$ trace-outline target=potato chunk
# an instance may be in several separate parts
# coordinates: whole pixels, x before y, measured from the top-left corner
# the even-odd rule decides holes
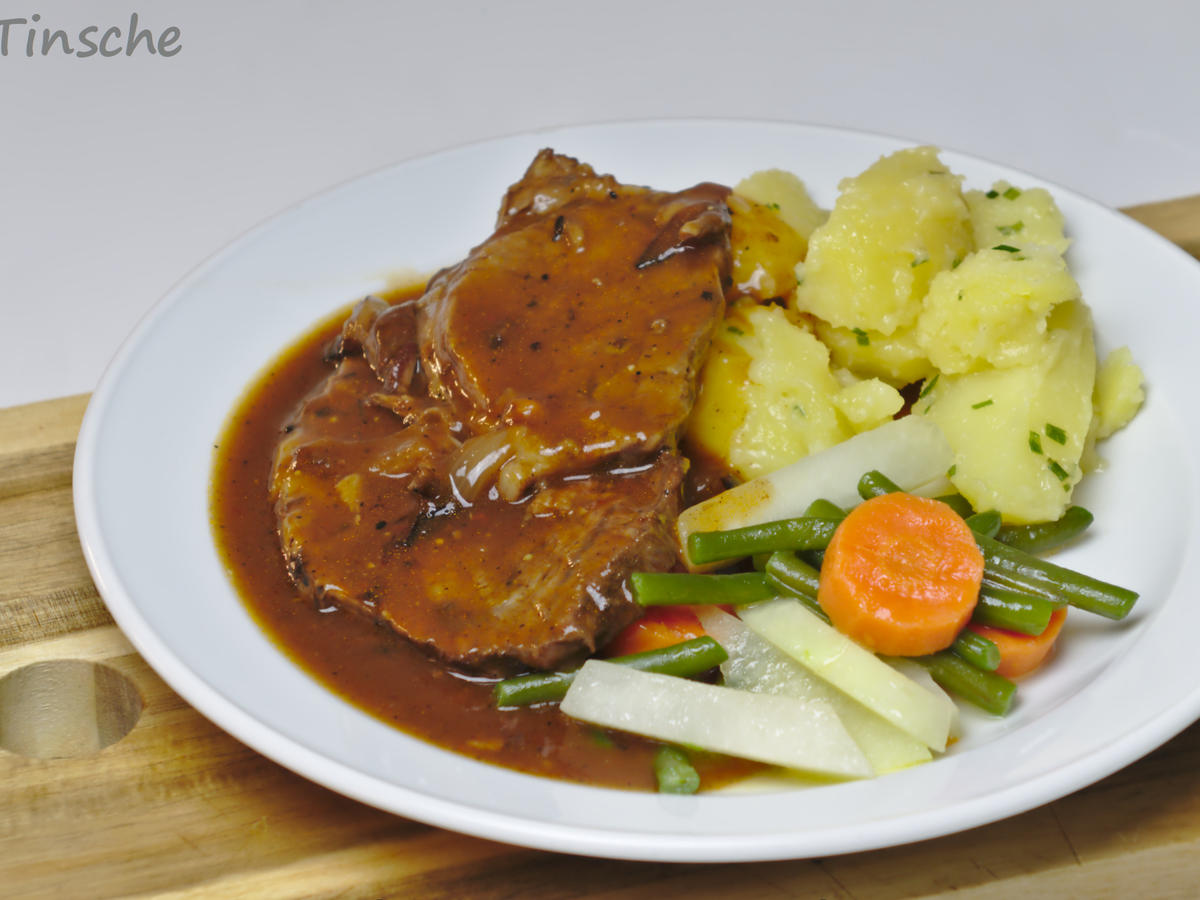
[[[684,434],[692,444],[713,457],[728,464],[731,446],[736,432],[745,420],[748,407],[748,399],[743,391],[750,363],[750,354],[733,338],[744,333],[746,325],[731,313],[726,319],[716,335],[701,373],[696,402],[685,425]]]
[[[951,481],[977,510],[997,509],[1008,522],[1037,522],[1058,519],[1069,503],[1073,488],[1081,476],[1080,460],[1086,446],[1092,412],[1095,360],[1090,313],[1080,301],[1058,304],[1049,317],[1044,353],[1029,363],[1001,369],[992,368],[961,375],[938,375],[924,390],[915,410],[939,423],[955,454]]]
[[[829,367],[828,351],[810,331],[789,322],[780,308],[753,306],[740,312],[741,333],[731,339],[749,358],[745,379],[739,389],[747,407],[741,423],[732,433],[727,458],[737,476],[746,479],[768,473],[796,459],[844,440],[851,434],[839,418],[831,398],[842,389]]]
[[[717,336],[703,373],[698,399],[686,430],[690,439],[729,464],[734,473],[743,480],[769,473],[802,457],[840,442],[858,432],[872,428],[889,419],[903,405],[898,391],[880,381],[851,379],[844,385],[831,370],[828,350],[805,325],[793,323],[781,308],[743,303],[731,310]]]
[[[864,380],[850,380],[832,399],[836,408],[853,431],[858,432],[872,429],[891,419],[903,406],[903,399],[897,390],[879,379],[872,378]]]
[[[804,258],[808,242],[788,224],[772,206],[764,205],[733,193],[726,199],[731,215],[730,243],[732,254],[731,274],[736,294],[749,295],[765,301],[791,294],[796,285],[795,266]]]
[[[974,248],[968,210],[960,191],[960,178],[949,173],[932,147],[905,149],[881,159],[857,177],[842,180],[838,198],[828,220],[812,234],[800,284],[794,296],[797,310],[815,315],[835,326],[876,331],[887,336],[917,319],[922,300],[934,275],[952,266]]]
[[[1002,181],[995,183],[989,191],[974,190],[966,192],[964,196],[969,209],[977,246],[983,248],[1005,245],[1028,249],[1038,246],[1059,255],[1064,254],[1070,242],[1064,235],[1064,221],[1061,213],[1049,192],[1042,188],[1020,189]]]
[[[933,374],[935,370],[924,349],[916,338],[915,325],[899,329],[889,335],[861,328],[837,327],[817,319],[814,324],[815,333],[829,349],[835,365],[848,369],[861,377],[881,379],[896,387],[919,381]]]
[[[734,188],[735,194],[771,208],[801,237],[807,242],[814,230],[826,220],[828,214],[818,206],[809,194],[802,180],[793,173],[779,169],[768,169],[755,172],[740,181]]]
[[[1043,352],[1048,314],[1057,304],[1080,298],[1080,290],[1061,256],[1051,252],[1024,253],[1010,250],[984,249],[969,255],[957,269],[942,272],[933,280],[916,327],[916,339],[934,366],[945,374],[960,374],[991,366],[1002,368],[1031,362]]]
[[[1145,397],[1143,373],[1134,361],[1129,347],[1121,347],[1108,354],[1097,373],[1094,397],[1096,420],[1094,429],[1096,439],[1102,439],[1108,437],[1127,424],[1141,407]]]

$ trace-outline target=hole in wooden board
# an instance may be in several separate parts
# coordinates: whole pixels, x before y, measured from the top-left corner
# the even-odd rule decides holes
[[[62,659],[34,663],[15,670],[0,678],[0,749],[28,757],[45,759],[89,756],[118,741],[130,732],[139,719],[143,706],[142,698],[135,684],[119,671],[106,665],[83,660]]]

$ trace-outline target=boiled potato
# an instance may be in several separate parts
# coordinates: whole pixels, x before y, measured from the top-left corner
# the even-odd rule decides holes
[[[914,410],[939,423],[954,452],[955,462],[950,477],[955,487],[978,510],[997,509],[1008,522],[1037,522],[1058,519],[1069,503],[1073,487],[1081,477],[1080,461],[1085,448],[1093,413],[1092,398],[1096,367],[1090,313],[1080,301],[1070,301],[1057,305],[1049,317],[1043,355],[1025,364],[958,375],[939,374],[925,386]]]
[[[735,289],[732,293],[753,296],[763,301],[788,295],[796,286],[795,266],[805,255],[808,243],[772,207],[758,203],[734,193],[726,199],[731,215],[730,241],[731,251],[731,275]]]
[[[1049,192],[1041,188],[1019,189],[1001,180],[986,192],[977,190],[967,191],[964,196],[969,209],[977,246],[983,248],[1005,245],[1026,249],[1038,246],[1059,255],[1064,254],[1070,242],[1065,236],[1063,217]]]
[[[747,479],[769,473],[804,456],[840,442],[859,431],[872,428],[891,417],[903,405],[898,391],[880,381],[852,379],[844,385],[831,369],[828,350],[805,325],[792,322],[780,307],[741,303],[732,308],[716,338],[702,376],[698,399],[686,429],[689,440],[726,462],[738,478]]]
[[[855,380],[848,384],[833,397],[834,405],[855,433],[875,428],[892,418],[903,407],[903,400],[897,390],[879,379],[872,378],[864,380]]]
[[[1127,424],[1139,410],[1145,398],[1143,373],[1133,360],[1129,347],[1121,347],[1108,354],[1097,373],[1094,398],[1096,416],[1095,435],[1097,439],[1106,438]]]
[[[1126,349],[1118,350],[1098,369],[1089,315],[1063,255],[1069,246],[1062,215],[1048,191],[995,182],[989,190],[961,190],[961,179],[948,171],[932,147],[917,147],[883,157],[857,176],[844,180],[828,217],[815,205],[798,177],[779,170],[759,171],[739,184],[730,201],[734,224],[734,275],[747,299],[732,309],[703,373],[699,401],[687,427],[690,440],[725,461],[735,475],[745,479],[765,474],[884,422],[904,405],[897,389],[923,384],[915,410],[941,425],[955,453],[954,484],[979,509],[998,509],[1009,522],[1045,521],[1059,517],[1083,471],[1095,466],[1094,444],[1128,422],[1144,402],[1143,376]],[[752,303],[786,294],[787,310]],[[794,278],[782,270],[792,262]]]
[[[829,367],[828,351],[809,331],[790,322],[780,308],[756,306],[744,310],[740,317],[745,326],[736,341],[750,359],[740,393],[746,401],[746,415],[733,433],[727,457],[736,475],[745,479],[768,473],[801,457],[846,439],[851,433],[843,424],[831,399],[842,389]]]
[[[814,315],[835,326],[862,329],[888,335],[916,321],[927,288],[937,273],[950,268],[974,249],[968,209],[960,191],[960,178],[949,173],[931,146],[903,150],[881,159],[857,177],[844,180],[829,219],[813,232],[794,298],[796,310]]]
[[[685,427],[685,434],[691,444],[711,456],[728,464],[730,451],[735,433],[745,420],[749,402],[742,389],[746,381],[751,355],[733,338],[744,333],[745,323],[740,323],[736,315],[730,314],[716,336],[701,373],[696,401]]]
[[[1061,256],[1051,252],[1028,253],[985,248],[967,257],[959,267],[939,273],[930,285],[914,334],[935,368],[946,374],[960,374],[991,366],[1000,368],[1029,363],[1044,352],[1048,315],[1057,304],[1080,298],[1080,290]]]
[[[806,242],[816,228],[826,220],[828,214],[817,206],[809,194],[802,180],[793,173],[779,169],[769,169],[756,172],[739,182],[734,188],[734,194],[771,208]]]
[[[861,328],[836,327],[820,320],[814,320],[815,333],[829,349],[835,365],[846,368],[862,377],[881,379],[896,387],[917,382],[933,374],[935,370],[925,351],[916,339],[914,326],[898,329],[889,335]]]

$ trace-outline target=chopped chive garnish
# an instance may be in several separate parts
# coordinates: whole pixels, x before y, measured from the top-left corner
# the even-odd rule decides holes
[[[1069,474],[1056,460],[1049,460],[1048,467],[1053,474],[1061,481],[1065,481],[1069,478]]]
[[[964,295],[964,291],[965,290],[961,289],[957,291],[957,300],[959,301],[963,300]]]
[[[979,402],[972,405],[971,409],[979,409],[987,407],[993,404],[993,399],[989,398]]]
[[[868,346],[870,343],[870,338],[868,333],[864,330],[860,328],[853,328],[852,331],[856,337],[856,341],[859,346]]]
[[[963,257],[956,257],[951,264],[951,270],[956,269],[963,261]]]
[[[780,211],[780,205],[776,202],[771,202],[767,204],[769,208],[776,211]]]
[[[915,257],[910,264],[910,267],[915,268],[928,262],[930,258],[926,255],[927,256]]]
[[[1006,199],[1013,200],[1021,195],[1021,191],[1014,187],[1010,187],[1004,191],[1003,195]]]
[[[1032,452],[1039,454],[1043,453],[1040,437],[1036,431],[1029,431],[1029,447]]]
[[[792,410],[797,413],[802,417],[806,417],[806,413],[802,405],[798,404],[793,404]]]
[[[1014,223],[1015,224],[1004,226],[998,226],[998,231],[1002,234],[1006,236],[1019,233],[1024,229],[1024,224],[1021,220]]]
[[[990,199],[994,199],[1000,195],[995,189],[986,192],[985,196]]]
[[[1061,428],[1048,422],[1045,427],[1045,433],[1047,437],[1061,445],[1065,445],[1067,438],[1067,433]]]
[[[991,249],[1012,253],[1020,253],[1019,248],[1006,244],[998,244]]]
[[[927,396],[937,383],[940,373],[936,373],[933,378],[926,382],[918,396],[918,399],[922,399]]]
[[[738,327],[730,325],[726,327],[727,332],[740,336],[744,336],[744,331]]]
[[[946,477],[951,478],[956,474],[956,464],[952,464],[948,470],[947,469]]]

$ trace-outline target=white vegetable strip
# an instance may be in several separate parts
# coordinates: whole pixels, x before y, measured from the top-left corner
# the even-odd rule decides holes
[[[577,674],[560,706],[564,713],[584,721],[657,739],[824,775],[840,777],[869,777],[875,772],[828,704],[817,700],[807,701],[785,696],[752,693],[624,667],[595,659],[587,661]]]
[[[945,748],[957,709],[944,694],[938,696],[926,690],[814,615],[799,600],[779,599],[745,608],[739,615],[750,628],[812,671],[907,733],[939,752]]]
[[[701,608],[697,613],[706,632],[720,643],[729,655],[721,669],[728,687],[762,693],[783,694],[807,700],[818,699],[828,703],[879,775],[931,760],[932,754],[927,746],[814,674],[752,630],[738,618],[717,608]]]
[[[887,660],[888,664],[907,677],[928,691],[945,699],[945,702],[955,705],[956,713],[951,723],[950,738],[955,739],[961,736],[962,722],[961,709],[950,694],[934,681],[928,670],[914,661],[904,658],[892,657]]]
[[[855,436],[839,444],[769,474],[754,479],[689,508],[678,517],[677,528],[682,548],[692,532],[726,530],[802,515],[814,500],[824,498],[844,507],[858,504],[857,482],[866,471],[879,470],[905,490],[918,490],[932,483],[944,484],[944,475],[953,462],[953,454],[939,426],[921,416],[907,416]]]

